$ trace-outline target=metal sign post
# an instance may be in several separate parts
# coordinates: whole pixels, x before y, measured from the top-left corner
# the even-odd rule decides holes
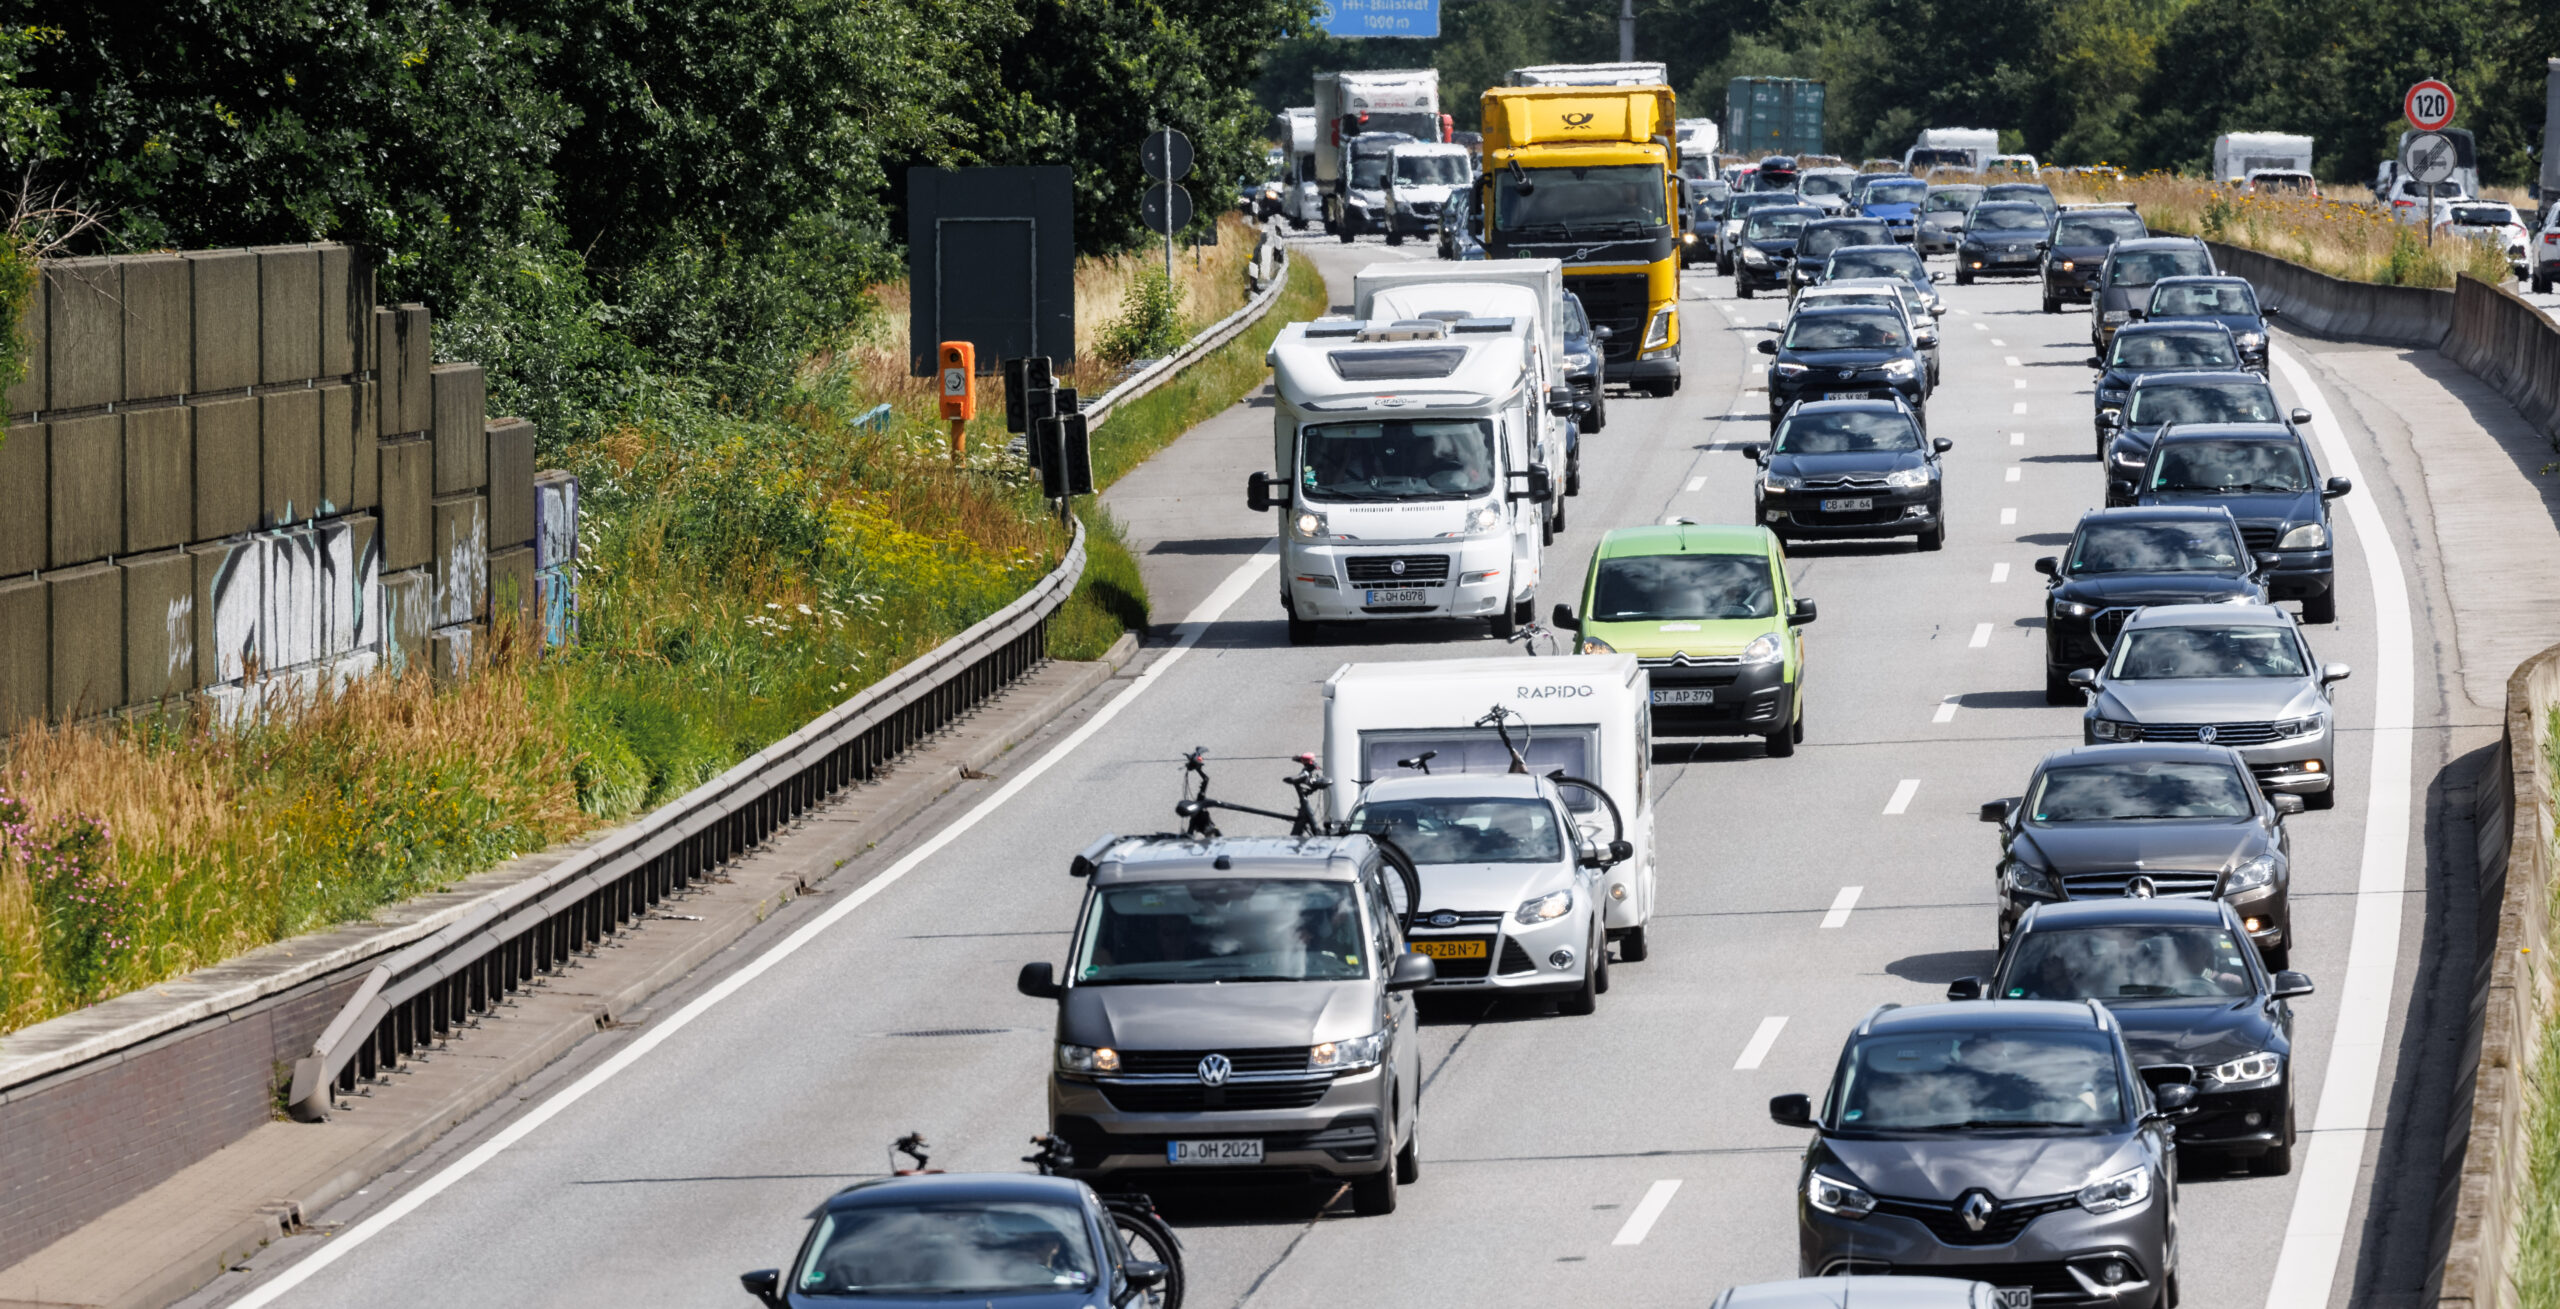
[[[1141,163],[1145,175],[1161,185],[1151,188],[1142,204],[1142,220],[1165,236],[1165,273],[1169,285],[1173,276],[1174,234],[1190,222],[1191,212],[1187,194],[1174,185],[1189,173],[1193,159],[1193,149],[1186,135],[1168,126],[1153,131],[1141,144]],[[1182,193],[1178,206],[1158,193]],[[1181,212],[1178,218],[1171,215],[1177,206]],[[1159,226],[1159,216],[1166,220]]]
[[[2404,147],[2401,162],[2402,170],[2423,188],[2426,211],[2421,220],[2426,232],[2426,243],[2431,247],[2434,224],[2435,185],[2451,178],[2459,167],[2459,153],[2452,139],[2433,131],[2423,131],[2410,136]]]

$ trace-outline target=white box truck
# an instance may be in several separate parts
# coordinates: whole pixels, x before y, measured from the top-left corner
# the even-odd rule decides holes
[[[1948,170],[1962,172],[1981,172],[1999,151],[1998,132],[1993,129],[1959,128],[1933,128],[1921,130],[1913,147],[1906,151],[1903,160],[1905,170],[1921,176],[1930,170]]]
[[[1426,766],[1432,775],[1506,773],[1512,763],[1501,737],[1507,730],[1530,770],[1541,777],[1556,771],[1597,783],[1608,795],[1605,801],[1579,788],[1567,788],[1568,804],[1587,841],[1604,849],[1615,838],[1630,842],[1630,857],[1612,866],[1596,886],[1609,938],[1619,942],[1621,960],[1642,960],[1656,890],[1649,675],[1632,655],[1563,658],[1516,657],[1345,664],[1325,682],[1324,770],[1335,781],[1326,798],[1335,821],[1347,820],[1367,783],[1416,771],[1397,764],[1433,752]],[[1496,708],[1506,712],[1502,729],[1483,722]]]
[[[1541,86],[1652,86],[1668,84],[1666,64],[1656,62],[1626,62],[1619,63],[1563,64],[1521,67],[1510,70],[1504,85],[1518,87]]]
[[[1677,153],[1684,162],[1695,160],[1705,161],[1708,165],[1707,175],[1712,175],[1713,160],[1721,145],[1720,127],[1712,118],[1682,118],[1675,120]]]
[[[1558,495],[1546,503],[1546,526],[1556,533],[1565,529],[1564,496],[1578,494],[1577,441],[1566,425],[1576,416],[1566,375],[1561,327],[1563,284],[1561,261],[1551,259],[1522,259],[1460,264],[1436,262],[1371,265],[1354,276],[1353,316],[1374,321],[1469,317],[1481,326],[1508,319],[1533,363],[1532,393],[1547,396],[1547,403],[1533,407],[1528,418],[1535,429],[1532,459],[1551,470],[1564,470]]]
[[[2244,183],[2254,174],[2260,172],[2311,173],[2314,139],[2305,135],[2257,132],[2253,133],[2227,133],[2215,138],[2211,148],[2211,165],[2215,179],[2228,183]]]
[[[1363,231],[1383,230],[1385,178],[1393,145],[1405,142],[1448,142],[1451,129],[1439,106],[1439,75],[1435,69],[1324,72],[1315,76],[1316,175],[1328,231],[1348,241]]]

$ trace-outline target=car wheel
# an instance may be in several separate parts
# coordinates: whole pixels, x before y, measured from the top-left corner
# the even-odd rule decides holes
[[[1319,632],[1316,623],[1298,618],[1292,614],[1286,618],[1286,632],[1289,645],[1299,646],[1315,644]]]
[[[2060,301],[2052,296],[2048,295],[2043,298],[2042,305],[2042,312],[2048,315],[2058,314],[2061,308]]]
[[[2292,1169],[2292,1150],[2295,1134],[2293,1110],[2289,1104],[2284,1121],[2282,1135],[2278,1143],[2259,1156],[2249,1161],[2249,1172],[2259,1176],[2284,1176]]]
[[[1559,527],[1556,515],[1541,515],[1542,546],[1550,547],[1554,545]]]
[[[2303,619],[2306,623],[2327,624],[2336,622],[2336,594],[2332,591],[2304,598],[2303,604]]]
[[[1594,988],[1596,993],[1606,993],[1610,988],[1609,961],[1605,927],[1601,927],[1593,933],[1593,948],[1590,956],[1592,968],[1598,977]]]
[[[2272,946],[2261,946],[2259,950],[2264,967],[2271,974],[2289,968],[2290,942],[2291,937],[2289,917],[2280,925],[2288,944]]]
[[[1918,550],[1936,552],[1942,549],[1945,541],[1945,526],[1941,523],[1920,533],[1917,539]]]
[[[2546,275],[2536,274],[2532,279],[2532,287],[2535,294],[2549,294],[2553,287],[2553,279]]]
[[[1590,420],[1585,430],[1589,432],[1597,432],[1605,428],[1605,400],[1595,385],[1592,409],[1589,416]]]
[[[1955,276],[1955,281],[1958,286],[1968,286],[1972,284],[1974,279],[1969,272],[1959,268]]]
[[[1355,1179],[1351,1187],[1354,1211],[1361,1216],[1383,1216],[1396,1212],[1399,1165],[1391,1164],[1375,1173]]]
[[[1716,270],[1719,276],[1733,276],[1733,265],[1729,261],[1719,258],[1716,263]]]
[[[1513,618],[1516,625],[1523,627],[1531,625],[1535,619],[1535,600],[1534,596],[1517,601],[1513,609]]]
[[[2338,783],[2335,774],[2332,773],[2329,787],[2324,790],[2303,794],[2306,810],[2332,810],[2336,806]]]
[[[2045,696],[2047,704],[2058,706],[2079,706],[2086,703],[2080,689],[2069,682],[2066,675],[2058,674],[2048,667],[2045,677]]]
[[[1737,279],[1736,288],[1737,298],[1747,300],[1754,298],[1754,291],[1750,286]]]
[[[1586,971],[1579,988],[1560,997],[1558,1008],[1560,1013],[1569,1016],[1590,1016],[1596,1012],[1601,970],[1599,959],[1586,959]]]
[[[1620,962],[1632,963],[1645,961],[1650,953],[1646,927],[1640,926],[1627,931],[1618,941]]]
[[[1520,627],[1516,607],[1506,606],[1488,619],[1488,624],[1492,634],[1495,638],[1507,641],[1517,634]]]
[[[1555,503],[1554,512],[1551,520],[1553,533],[1561,533],[1567,531],[1567,507],[1563,499],[1559,498]],[[1568,473],[1566,495],[1578,494],[1578,473]]]
[[[1796,739],[1793,726],[1791,725],[1765,737],[1769,758],[1789,758],[1796,752]]]
[[[2180,1287],[2177,1275],[2173,1271],[2166,1279],[2162,1302],[2164,1309],[2178,1309],[2180,1302]]]
[[[1292,230],[1299,231],[1303,231],[1307,229],[1308,225],[1307,221],[1302,218],[1291,218],[1288,223]]]
[[[1338,230],[1339,242],[1347,244],[1356,242],[1357,233],[1347,221],[1339,225]]]

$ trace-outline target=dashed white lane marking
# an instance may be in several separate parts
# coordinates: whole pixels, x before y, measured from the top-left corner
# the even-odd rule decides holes
[[[2013,409],[2013,414],[2022,415],[2027,412],[2027,407],[2026,402],[2022,401],[2014,402]]]
[[[1994,584],[2004,583],[2008,580],[2010,569],[2009,562],[1998,562],[1993,565],[1990,581]]]
[[[1862,892],[1862,886],[1845,886],[1840,890],[1819,925],[1823,929],[1836,929],[1845,925]]]
[[[2004,363],[2010,367],[2018,367],[2022,366],[2020,359],[2016,356],[2005,356]],[[1992,343],[1998,345],[2005,344],[1996,341]]]
[[[1976,322],[1971,325],[1977,330],[1988,330],[1987,324]],[[1958,310],[1957,313],[1963,313],[1967,311]]]
[[[1741,1071],[1755,1070],[1760,1067],[1788,1020],[1784,1015],[1764,1018],[1736,1061],[1733,1069]]]
[[[1944,724],[1952,721],[1959,706],[1958,697],[1950,695],[1944,698],[1933,714],[1933,724]]]
[[[1703,488],[1707,479],[1703,474],[1690,478],[1686,485],[1686,492],[1696,492]]]
[[[2013,432],[2010,437],[2010,444],[2013,446],[2024,446],[2026,439],[2026,434],[2023,432]]]
[[[1977,624],[1969,642],[1969,648],[1987,648],[1994,626],[1989,622],[1982,622]]]
[[[1989,343],[2000,348],[2005,348],[2007,343],[2003,340],[1998,338],[1992,338]]]
[[[2013,508],[2002,508],[2000,520],[2002,525],[2014,525],[2017,520],[2017,510]]]
[[[1640,1244],[1664,1211],[1682,1183],[1680,1179],[1663,1179],[1653,1183],[1613,1240],[1613,1245],[1628,1246]]]
[[[1896,816],[1905,813],[1920,786],[1920,779],[1901,779],[1882,811],[1885,816]]]
[[[2013,379],[2014,386],[2013,389],[2027,389],[2027,382],[2025,378]]]
[[[2011,466],[2005,470],[2005,482],[2016,483],[2021,480],[2022,469],[2018,466]]]

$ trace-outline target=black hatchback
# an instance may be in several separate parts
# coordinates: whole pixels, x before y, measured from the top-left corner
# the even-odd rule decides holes
[[[1953,444],[1948,438],[1927,439],[1909,408],[1892,400],[1812,401],[1795,406],[1778,425],[1768,448],[1747,443],[1741,451],[1761,465],[1755,487],[1755,519],[1783,541],[1914,535],[1921,550],[1939,550],[1944,540],[1941,457]]]
[[[2075,206],[2055,216],[2043,264],[2043,313],[2059,313],[2063,304],[2084,302],[2110,250],[2121,241],[2144,239],[2151,234],[2131,205],[2119,206]]]
[[[1749,300],[1757,290],[1777,290],[1784,286],[1796,254],[1798,240],[1808,225],[1824,217],[1824,210],[1808,205],[1758,207],[1748,214],[1735,246],[1734,273],[1737,297]]]
[[[1888,225],[1883,219],[1852,217],[1835,217],[1809,222],[1797,240],[1794,260],[1788,269],[1787,286],[1790,295],[1806,286],[1817,283],[1828,258],[1835,250],[1854,246],[1894,244]]]
[[[2159,437],[2136,487],[2137,505],[2182,508],[2219,506],[2236,520],[2245,546],[2255,554],[2272,552],[2275,563],[2263,574],[2272,599],[2301,599],[2306,623],[2335,622],[2335,563],[2327,502],[2350,493],[2353,483],[2340,476],[2321,481],[2309,443],[2292,428],[2279,424],[2219,424],[2177,427]]]
[[[2308,410],[2280,411],[2268,379],[2254,372],[2235,370],[2224,372],[2181,372],[2150,375],[2134,378],[2121,415],[2111,420],[2102,412],[2099,421],[2114,430],[2105,452],[2106,503],[2112,506],[2130,505],[2134,501],[2135,486],[2157,437],[2167,426],[2206,423],[2288,423],[2297,427],[2312,420]]]
[[[2120,628],[2136,609],[2149,605],[2266,601],[2267,595],[2260,563],[2245,547],[2238,525],[2226,508],[2199,506],[2105,509],[2082,517],[2066,555],[2036,559],[2035,570],[2047,577],[2045,691],[2048,704],[2081,705],[2085,698],[2068,679],[2072,671],[2101,666]]]
[[[2037,275],[2048,229],[2048,215],[2042,207],[2025,201],[1995,202],[1987,198],[1974,206],[1959,234],[1955,254],[1957,284],[1968,285],[1977,277]]]
[[[2154,283],[2145,313],[2145,322],[2217,322],[2233,333],[2243,364],[2264,374],[2268,365],[2268,335],[2265,318],[2275,316],[2275,309],[2259,305],[2251,283],[2237,276],[2173,276]]]
[[[1766,371],[1772,425],[1797,401],[1820,399],[1900,398],[1917,413],[1923,406],[1927,389],[1926,363],[1901,312],[1873,306],[1801,309],[1790,317],[1780,338],[1759,341],[1758,350],[1776,357]]]
[[[2238,345],[2227,330],[2212,322],[2184,321],[2164,324],[2148,322],[2131,325],[2118,333],[2107,355],[2090,357],[2088,365],[2099,372],[2094,389],[2093,424],[2096,454],[2102,460],[2121,418],[2135,379],[2158,372],[2236,371],[2243,365]]]

